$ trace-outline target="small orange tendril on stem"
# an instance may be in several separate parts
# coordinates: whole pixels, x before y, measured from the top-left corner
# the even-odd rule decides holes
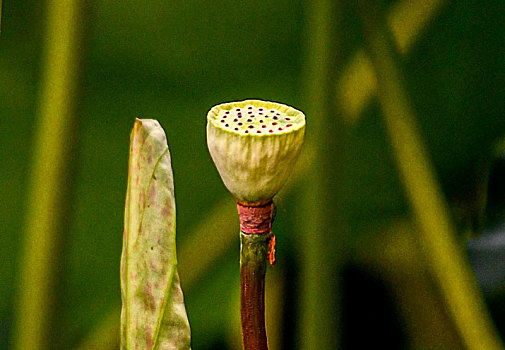
[[[269,243],[269,252],[268,257],[271,268],[272,267],[274,266],[276,260],[275,257],[275,249],[276,239],[275,235],[272,234],[272,236]]]

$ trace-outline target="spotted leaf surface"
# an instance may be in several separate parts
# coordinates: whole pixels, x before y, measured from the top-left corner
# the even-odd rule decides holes
[[[122,257],[121,258],[121,283],[122,301],[121,326],[121,349],[190,349],[190,329],[178,276],[175,240],[175,205],[173,181],[170,155],[165,134],[159,123],[155,120],[136,119],[131,135],[127,192],[126,199]]]

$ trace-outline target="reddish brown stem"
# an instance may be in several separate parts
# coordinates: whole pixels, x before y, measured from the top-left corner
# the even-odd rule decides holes
[[[241,308],[242,334],[243,344],[244,350],[268,350],[267,340],[265,326],[265,298],[264,291],[265,283],[266,263],[268,255],[269,240],[273,234],[245,234],[241,232],[241,258],[240,262]]]

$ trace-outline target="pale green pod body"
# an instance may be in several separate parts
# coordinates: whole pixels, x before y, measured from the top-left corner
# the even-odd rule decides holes
[[[121,262],[121,286],[123,306],[121,316],[121,349],[190,349],[190,329],[178,276],[175,240],[175,205],[173,179],[170,156],[164,131],[156,120],[137,119],[131,135],[127,197],[126,195],[123,247]]]
[[[266,202],[270,201],[281,188],[287,180],[299,155],[304,138],[305,126],[305,117],[302,112],[291,107],[277,103],[258,100],[246,100],[238,102],[220,104],[212,108],[207,114],[207,143],[210,154],[225,185],[238,201],[251,203]]]

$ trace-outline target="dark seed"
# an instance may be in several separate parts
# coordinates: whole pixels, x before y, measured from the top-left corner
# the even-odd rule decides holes
[[[249,125],[249,128],[254,128],[254,126],[253,125]]]
[[[252,111],[248,111],[248,114],[252,114]]]
[[[259,130],[256,132],[259,134],[261,134],[261,131]]]
[[[248,132],[248,130],[246,130],[243,132],[247,134]]]
[[[273,133],[273,130],[269,130],[269,133]]]
[[[232,120],[235,122],[236,122],[239,120],[237,119]]]
[[[293,125],[291,124],[287,124],[286,127],[291,127]]]
[[[273,119],[276,120],[279,118],[276,116],[274,116]]]
[[[277,129],[280,131],[284,130],[280,127]]]
[[[278,123],[277,122],[273,122],[272,125],[277,125]]]
[[[225,127],[229,127],[229,124],[225,124]]]
[[[262,125],[262,128],[266,128],[266,125]]]
[[[287,118],[286,116],[285,120],[289,121],[290,119],[291,118]]]
[[[243,123],[239,122],[238,124],[239,126],[243,125]]]
[[[235,132],[236,131],[240,130],[238,128],[234,128]]]
[[[225,114],[229,114],[231,112],[227,111],[226,110]]]
[[[263,120],[258,121],[261,123],[263,123]]]
[[[251,105],[250,107],[249,105],[248,109],[252,109]]]
[[[222,123],[226,122],[222,119],[221,122]]]
[[[247,119],[247,122],[252,122],[252,120],[251,119]]]

